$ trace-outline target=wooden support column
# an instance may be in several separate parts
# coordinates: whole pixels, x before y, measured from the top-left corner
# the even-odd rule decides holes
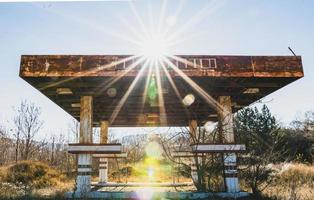
[[[100,158],[99,163],[99,183],[104,183],[108,182],[108,159],[106,158]],[[107,121],[101,121],[100,124],[100,144],[104,144],[108,143],[108,134],[109,122]]]
[[[190,120],[189,123],[189,129],[191,141],[193,143],[197,142],[196,139],[197,141],[197,126],[198,128],[197,120]],[[195,141],[193,141],[194,139]]]
[[[198,125],[197,124],[197,120],[190,120],[189,123],[190,142],[191,143],[197,143],[197,129]],[[197,171],[198,157],[192,157],[191,168],[191,176],[194,183],[197,183],[198,181],[198,175]]]
[[[80,117],[80,124],[79,143],[82,144],[88,144],[92,143],[92,135],[93,113],[93,109],[92,104],[93,100],[92,96],[82,96],[81,98]],[[77,192],[79,196],[83,196],[91,190],[91,170],[92,158],[91,154],[79,154],[78,157],[78,172],[76,184],[76,192]]]
[[[223,109],[223,110],[218,111],[219,129],[221,139],[223,143],[233,143],[235,142],[234,138],[233,123],[232,106],[231,97],[229,96],[219,96],[218,101]],[[232,193],[236,192],[240,192],[239,184],[238,180],[237,171],[237,164],[236,153],[226,153],[223,155],[224,165],[224,178],[226,189],[226,191]]]

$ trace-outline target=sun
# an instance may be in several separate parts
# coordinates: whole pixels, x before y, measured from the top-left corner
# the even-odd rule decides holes
[[[152,60],[158,60],[162,58],[164,56],[168,54],[169,50],[169,46],[165,36],[164,36],[161,34],[151,34],[147,37],[141,42],[140,53],[143,56],[147,59]]]

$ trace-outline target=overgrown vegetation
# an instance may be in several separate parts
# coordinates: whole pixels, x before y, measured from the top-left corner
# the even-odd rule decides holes
[[[273,177],[272,181],[263,194],[274,199],[278,199],[283,200],[287,199],[290,200],[312,200],[314,197],[314,190],[313,192],[314,184],[314,165],[298,164],[294,164],[289,163],[285,164],[281,164],[272,166],[272,167],[276,173]]]
[[[247,153],[241,155],[239,164],[242,168],[241,173],[241,177],[254,194],[259,194],[267,185],[271,178],[272,170],[267,164],[274,162],[280,156],[280,152],[276,151],[275,149],[277,142],[279,139],[279,127],[275,117],[271,115],[268,108],[264,105],[260,111],[256,108],[253,109],[249,108],[244,109],[237,114],[235,118],[235,131],[237,142],[241,143],[246,145]]]
[[[63,175],[58,171],[52,168],[46,164],[36,161],[20,161],[16,163],[8,166],[1,169],[1,184],[0,189],[1,193],[0,197],[14,198],[19,197],[24,197],[26,198],[32,196],[40,195],[41,189],[54,188],[55,195],[46,191],[46,195],[54,196],[58,195],[68,189],[70,189],[68,185],[71,185],[64,175]]]
[[[23,189],[26,195],[31,194],[34,188],[35,189],[39,189],[50,186],[57,185],[59,181],[60,182],[64,181],[65,180],[60,173],[55,170],[51,168],[47,165],[39,162],[29,161],[21,161],[17,163],[12,165],[13,166],[8,167],[6,176],[5,180],[9,183],[13,184],[17,187],[19,187]]]
[[[314,112],[307,112],[301,119],[297,119],[287,126],[281,125],[265,105],[261,109],[253,108],[244,108],[234,116],[234,131],[236,142],[246,144],[247,151],[239,156],[238,165],[241,184],[241,188],[254,194],[253,199],[300,200],[307,200],[314,199],[313,191],[314,185],[313,148],[314,144]],[[43,124],[40,109],[35,105],[24,100],[16,110],[16,115],[12,120],[12,127],[0,126],[0,198],[11,199],[29,196],[36,198],[55,198],[60,199],[64,191],[73,189],[75,170],[75,157],[66,153],[65,146],[67,142],[63,134],[54,134],[49,138],[43,138],[39,140],[36,136],[40,131]],[[199,126],[192,134],[189,128],[175,129],[158,135],[159,141],[163,151],[161,162],[171,166],[168,170],[172,175],[165,181],[182,180],[191,180],[191,158],[177,159],[172,155],[175,150],[186,150],[190,143],[220,142],[218,125],[212,124],[212,128]],[[139,135],[123,137],[120,141],[124,145],[129,157],[124,160],[111,160],[109,164],[109,179],[122,182],[136,180],[139,171],[134,168],[135,164],[145,159],[145,146],[149,140],[148,135]],[[222,167],[222,155],[213,155],[192,158],[197,167],[198,171],[194,176],[193,180],[198,191],[223,191]],[[78,125],[75,121],[68,130],[75,138],[78,133]],[[96,177],[98,164],[96,160],[93,164],[93,172]],[[117,140],[109,135],[110,142]]]
[[[244,186],[249,187],[255,196],[264,195],[274,199],[314,199],[314,194],[310,188],[313,188],[313,165],[314,123],[313,112],[306,112],[304,119],[293,121],[289,127],[281,127],[267,107],[263,106],[261,110],[254,108],[248,108],[244,109],[237,114],[235,118],[235,130],[238,135],[239,142],[245,143],[248,149],[247,153],[242,155],[239,163],[242,168],[240,173]]]
[[[274,116],[270,112],[268,108],[264,105],[259,111],[257,108],[246,108],[240,111],[235,117],[235,125],[234,129],[237,136],[238,142],[246,144],[247,149],[247,153],[241,155],[239,164],[241,168],[241,177],[244,181],[245,185],[250,188],[255,195],[258,195],[269,186],[273,185],[275,180],[279,180],[283,177],[278,177],[278,172],[271,166],[283,163],[293,162],[302,163],[307,163],[312,164],[313,154],[313,146],[314,142],[313,138],[314,134],[313,130],[314,126],[313,113],[311,118],[308,112],[304,120],[305,121],[294,121],[293,123],[300,126],[280,127],[278,122]]]

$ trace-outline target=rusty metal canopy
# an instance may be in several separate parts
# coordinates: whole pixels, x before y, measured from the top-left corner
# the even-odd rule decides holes
[[[139,58],[130,59],[123,62],[118,62],[129,57],[128,55],[23,55],[21,58],[20,77],[37,89],[71,115],[79,121],[80,115],[80,96],[89,95],[94,96],[93,105],[95,127],[99,121],[110,119],[120,100],[125,94],[141,68],[143,62],[131,70],[127,70],[133,63],[137,62]],[[170,58],[171,62],[214,98],[221,96],[231,96],[233,113],[238,110],[256,101],[298,79],[303,77],[303,70],[300,56],[222,56],[200,55],[186,55],[180,56],[180,61]],[[161,82],[167,120],[165,124],[161,122],[160,108],[148,102],[142,103],[148,71],[145,70],[127,99],[116,118],[110,125],[115,127],[132,126],[187,126],[189,119],[198,119],[201,123],[210,120],[217,120],[216,111],[176,72],[167,66],[169,73],[182,97],[192,93],[195,97],[195,102],[189,107],[184,106],[182,102],[177,96],[165,74],[161,69]],[[115,81],[118,77],[122,77]]]

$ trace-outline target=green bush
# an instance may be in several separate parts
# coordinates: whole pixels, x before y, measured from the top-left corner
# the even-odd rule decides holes
[[[52,169],[47,165],[39,162],[29,161],[22,161],[10,166],[7,170],[6,182],[11,183],[18,187],[19,187],[24,190],[25,194],[29,194],[31,193],[33,189],[37,189],[58,184],[58,181],[62,178],[61,174],[56,171],[57,170]]]

